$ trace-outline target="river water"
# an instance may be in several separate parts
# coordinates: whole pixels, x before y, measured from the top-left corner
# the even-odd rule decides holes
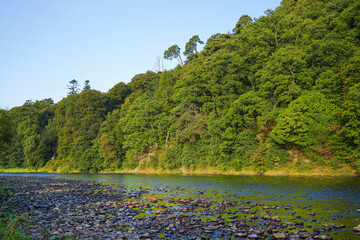
[[[165,195],[177,198],[196,198],[202,196],[217,201],[227,200],[234,201],[250,201],[254,203],[261,203],[268,206],[281,206],[279,207],[291,206],[296,213],[292,215],[288,212],[280,211],[273,213],[286,220],[295,220],[295,216],[301,216],[305,224],[310,225],[316,224],[319,228],[326,224],[342,224],[346,225],[348,230],[360,224],[360,212],[356,211],[360,209],[360,177],[286,177],[264,176],[223,176],[219,175],[201,176],[166,175],[109,174],[55,174],[41,173],[29,174],[7,173],[0,173],[0,175],[49,177],[72,179],[87,180],[102,182],[113,185],[115,187],[125,187],[131,191],[131,189],[141,187],[147,190],[148,195],[160,197]],[[352,239],[360,239],[360,236],[356,236],[352,231],[337,230],[334,235],[330,235],[335,239],[341,239],[346,237]],[[315,211],[315,217],[308,214]],[[158,191],[165,189],[168,191]]]

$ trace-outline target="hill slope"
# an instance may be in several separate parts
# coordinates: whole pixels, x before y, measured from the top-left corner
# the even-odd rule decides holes
[[[241,16],[232,34],[216,34],[207,40],[204,50],[198,53],[195,47],[202,41],[194,36],[185,47],[186,62],[169,71],[155,73],[150,71],[135,76],[129,84],[119,83],[106,93],[90,90],[71,95],[54,105],[50,99],[28,103],[1,113],[1,125],[11,124],[11,133],[2,132],[0,164],[5,168],[22,167],[38,169],[46,165],[46,170],[113,171],[124,169],[171,171],[193,171],[234,172],[247,171],[258,173],[277,173],[291,170],[312,173],[314,169],[327,174],[348,173],[360,168],[360,15],[360,2],[356,0],[283,0],[281,5],[274,11],[268,11],[257,20],[246,15]],[[165,57],[178,57],[173,47],[169,48]]]

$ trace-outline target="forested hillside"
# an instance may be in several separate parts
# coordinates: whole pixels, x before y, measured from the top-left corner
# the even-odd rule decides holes
[[[155,73],[150,71],[134,76],[128,84],[120,82],[106,93],[90,89],[89,84],[81,91],[69,91],[68,96],[56,104],[50,99],[38,101],[28,101],[22,106],[0,111],[0,165],[6,168],[44,169],[63,171],[109,171],[138,169],[193,171],[204,169],[215,169],[219,171],[240,171],[246,169],[261,173],[285,167],[309,169],[325,166],[332,169],[349,168],[360,169],[360,0],[283,0],[281,5],[274,11],[269,10],[257,20],[243,14],[235,25],[233,33],[217,33],[207,40],[202,51],[198,51],[198,46],[204,42],[196,35],[184,46],[171,46],[164,54],[164,59],[182,60],[175,69]],[[71,82],[70,89],[77,83]]]

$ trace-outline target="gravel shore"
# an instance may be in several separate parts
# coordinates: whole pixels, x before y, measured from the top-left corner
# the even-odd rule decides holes
[[[353,226],[328,224],[316,225],[316,213],[311,211],[307,214],[313,221],[306,222],[294,212],[292,206],[268,206],[248,201],[223,201],[219,202],[203,197],[200,192],[196,198],[149,197],[149,190],[144,188],[132,189],[111,186],[94,182],[53,178],[33,177],[1,176],[0,181],[4,194],[0,198],[0,202],[4,207],[2,212],[13,212],[18,216],[22,215],[29,219],[29,223],[21,227],[34,239],[326,239],[339,239],[335,237],[339,231],[351,231],[355,239],[359,229]],[[289,212],[292,219],[282,219],[270,212],[275,209]],[[166,189],[156,189],[167,193]],[[203,217],[208,217],[207,222]],[[227,218],[222,217],[226,214]]]

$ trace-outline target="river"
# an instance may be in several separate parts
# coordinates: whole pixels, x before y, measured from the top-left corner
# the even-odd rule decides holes
[[[356,211],[360,208],[360,178],[356,177],[286,177],[264,176],[223,176],[219,175],[203,176],[161,175],[112,174],[60,174],[38,173],[27,174],[11,173],[0,173],[1,176],[26,176],[49,177],[97,181],[107,183],[117,187],[127,187],[130,192],[132,188],[137,188],[141,187],[147,189],[148,195],[160,197],[164,195],[171,196],[175,198],[195,198],[201,195],[204,197],[217,201],[227,200],[234,201],[250,201],[254,203],[260,203],[266,206],[281,206],[279,207],[291,206],[296,213],[291,214],[290,211],[278,211],[274,209],[272,215],[277,215],[281,218],[291,221],[295,220],[296,216],[301,216],[305,224],[309,225],[309,229],[314,224],[321,227],[324,224],[344,224],[349,229],[360,224],[360,212]],[[352,231],[346,231],[340,229],[330,234],[335,239],[341,239],[346,237],[352,239],[357,238]],[[160,187],[168,190],[166,191],[159,191]],[[316,215],[308,214],[312,212]]]

